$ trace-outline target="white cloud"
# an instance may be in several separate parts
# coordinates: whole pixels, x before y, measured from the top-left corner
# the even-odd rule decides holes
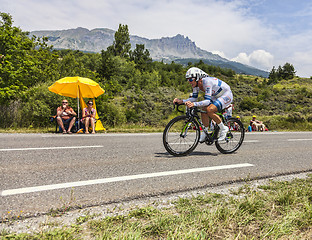
[[[267,70],[271,70],[274,58],[272,54],[264,50],[256,50],[251,53],[252,54],[247,55],[247,53],[239,53],[237,57],[231,59],[232,61],[236,61],[245,64],[262,69]]]
[[[249,61],[250,57],[245,53],[239,53],[237,57],[230,59],[233,61],[239,62],[245,64],[249,65],[250,63],[250,59]]]
[[[214,54],[216,54],[222,57],[227,59],[227,58],[224,52],[222,51],[216,50],[212,50],[214,51],[210,51]]]

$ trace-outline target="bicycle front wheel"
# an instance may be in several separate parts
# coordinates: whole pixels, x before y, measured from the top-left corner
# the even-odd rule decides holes
[[[183,115],[184,116],[179,116],[171,120],[167,125],[163,133],[163,143],[166,150],[171,154],[175,156],[184,156],[190,154],[197,146],[199,141],[200,131],[198,123],[194,120],[190,121],[188,117]]]
[[[218,150],[222,153],[227,154],[232,153],[239,149],[243,142],[245,133],[244,127],[241,121],[235,118],[231,118],[224,124],[229,127],[229,131],[224,141],[216,141],[215,144]]]

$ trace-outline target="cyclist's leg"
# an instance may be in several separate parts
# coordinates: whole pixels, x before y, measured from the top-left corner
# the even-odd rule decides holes
[[[208,113],[201,113],[201,119],[205,127],[208,127],[209,125],[209,118]],[[203,110],[207,111],[207,108],[205,107],[204,106]]]
[[[233,95],[231,91],[226,91],[222,96],[218,98],[210,104],[207,111],[209,116],[210,117],[215,121],[220,128],[220,134],[218,140],[220,141],[224,140],[229,129],[226,125],[225,127],[221,119],[216,113],[217,112],[222,110],[223,109],[224,109],[230,105],[233,99]]]
[[[209,117],[207,113],[201,113],[201,119],[205,127],[208,128],[209,126]],[[205,132],[203,131],[201,131],[200,136],[199,142],[202,143],[205,141],[207,136]],[[205,111],[207,111],[207,107],[205,107],[201,108]]]
[[[222,123],[221,122],[221,118],[216,114],[219,110],[218,110],[217,106],[212,103],[212,104],[209,105],[207,109],[207,115],[218,124]]]

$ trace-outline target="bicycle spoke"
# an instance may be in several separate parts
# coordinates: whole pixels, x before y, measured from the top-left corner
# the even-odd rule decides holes
[[[166,126],[163,137],[163,142],[166,149],[170,154],[177,156],[187,155],[194,150],[198,143],[199,135],[199,130],[198,125],[194,122],[189,122],[186,116],[179,116],[170,121],[168,125]]]
[[[244,137],[244,129],[242,124],[239,120],[231,118],[231,119],[228,120],[227,124],[229,128],[229,132],[227,134],[225,141],[216,142],[216,146],[220,152],[225,153],[232,153],[236,151],[241,145],[243,141]]]

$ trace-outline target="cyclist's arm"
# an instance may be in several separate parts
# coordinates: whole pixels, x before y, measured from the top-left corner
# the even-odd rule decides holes
[[[203,101],[195,102],[194,101],[194,106],[203,107],[203,106],[207,106],[211,104],[212,88],[210,85],[206,85],[205,87],[204,85],[205,92],[204,99]]]
[[[211,104],[211,98],[210,100],[206,99],[208,100],[205,99],[205,100],[197,102],[194,102],[194,106],[203,107],[203,106],[207,106]]]
[[[191,97],[187,99],[183,99],[183,103],[190,101],[191,102],[196,102],[198,98],[199,90],[199,89],[200,88],[197,87],[193,88],[193,90],[192,97]]]

